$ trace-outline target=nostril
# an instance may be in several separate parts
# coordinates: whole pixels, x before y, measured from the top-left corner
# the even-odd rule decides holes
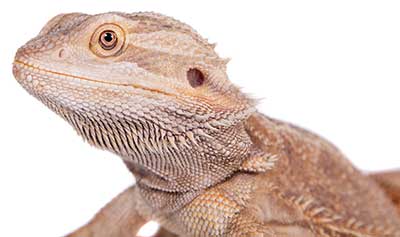
[[[60,49],[58,53],[58,57],[61,59],[66,57],[66,54],[65,49],[61,48],[63,49]]]

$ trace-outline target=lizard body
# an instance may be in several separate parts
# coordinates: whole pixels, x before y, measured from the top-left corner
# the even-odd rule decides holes
[[[15,77],[24,88],[71,124],[83,138],[91,144],[119,155],[136,178],[137,183],[117,197],[98,213],[92,221],[68,236],[134,236],[142,225],[151,220],[157,220],[162,226],[159,236],[400,236],[400,215],[396,207],[397,181],[389,176],[372,176],[377,182],[360,172],[331,144],[318,136],[295,126],[269,118],[256,111],[254,102],[245,95],[229,81],[226,72],[227,60],[220,58],[209,43],[190,27],[169,17],[153,13],[137,13],[129,14],[113,12],[95,15],[76,13],[62,14],[50,20],[37,36],[17,51],[13,69]]]

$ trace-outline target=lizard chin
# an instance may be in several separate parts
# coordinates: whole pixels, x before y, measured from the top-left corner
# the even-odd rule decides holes
[[[109,101],[103,105],[91,100],[97,96],[90,93],[90,85],[86,84],[85,90],[72,93],[68,90],[74,86],[74,82],[64,76],[33,68],[16,60],[13,68],[14,74],[20,84],[29,92],[72,125],[79,135],[92,145],[112,152],[122,157],[134,174],[138,177],[139,183],[151,188],[169,192],[185,192],[203,189],[211,186],[230,176],[237,170],[249,153],[251,142],[241,122],[231,119],[212,121],[209,116],[197,114],[189,114],[181,110],[178,115],[174,111],[179,108],[172,106],[169,112],[164,108],[158,108],[154,106],[155,102],[141,98],[133,99],[129,97],[130,101],[124,102],[110,90],[103,92],[108,94]],[[120,105],[111,104],[116,101],[120,101]],[[85,102],[78,102],[82,96]],[[60,87],[69,89],[56,90]]]

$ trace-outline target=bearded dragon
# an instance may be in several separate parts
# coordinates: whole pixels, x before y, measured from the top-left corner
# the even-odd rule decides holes
[[[189,26],[172,18],[156,13],[127,13],[112,12],[94,15],[75,13],[58,15],[49,21],[35,38],[29,41],[17,51],[13,65],[13,72],[17,80],[27,91],[68,122],[91,145],[118,154],[136,179],[136,183],[114,199],[86,225],[71,233],[68,237],[122,237],[135,236],[139,229],[150,220],[159,221],[161,228],[157,236],[359,236],[400,236],[400,172],[382,173],[369,176],[356,169],[337,148],[323,138],[293,125],[265,116],[255,109],[256,103],[229,81],[226,71],[227,60],[220,58],[210,43]]]

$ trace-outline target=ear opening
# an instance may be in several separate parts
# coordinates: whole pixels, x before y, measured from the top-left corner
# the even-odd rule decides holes
[[[194,88],[198,87],[204,84],[205,80],[205,77],[201,70],[200,70],[196,68],[190,68],[187,72],[187,79],[190,85]]]

